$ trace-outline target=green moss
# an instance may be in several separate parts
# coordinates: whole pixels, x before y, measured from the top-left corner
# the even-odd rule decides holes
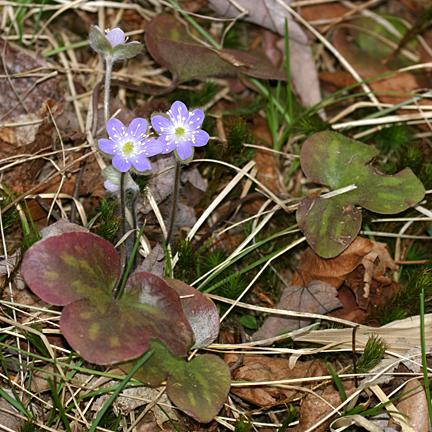
[[[379,337],[375,335],[371,335],[368,339],[363,353],[360,357],[357,362],[357,372],[360,373],[368,372],[369,371],[378,365],[383,358],[387,347],[383,340]]]
[[[410,316],[418,315],[420,306],[419,297],[420,292],[424,289],[426,301],[425,307],[427,312],[431,312],[432,284],[432,265],[421,266],[421,268],[408,274],[409,278],[407,282],[390,303],[383,307],[378,309],[372,318],[376,319],[383,325],[396,320],[403,319]]]
[[[6,231],[10,229],[18,220],[18,212],[14,206],[5,212],[2,210],[13,202],[14,198],[13,194],[8,189],[4,187],[3,189],[0,189],[0,209],[2,212],[2,217],[3,229]]]
[[[226,120],[225,125],[227,133],[227,142],[225,145],[217,141],[210,141],[207,147],[207,154],[209,158],[225,161],[236,166],[242,166],[253,157],[255,151],[251,148],[243,146],[246,143],[250,144],[254,142],[253,137],[250,131],[250,127],[245,119],[241,117],[234,117]],[[216,177],[218,182],[220,182],[221,167],[217,172],[215,171],[214,177]]]
[[[120,218],[118,215],[118,204],[116,199],[107,199],[103,198],[100,203],[97,213],[96,218],[96,222],[93,226],[92,231],[96,234],[102,237],[111,242],[114,242],[117,234],[120,227]]]
[[[199,275],[199,258],[192,246],[190,242],[186,240],[180,240],[177,245],[177,251],[179,258],[174,270],[175,278],[179,279],[187,283],[192,283]]]
[[[391,152],[395,152],[400,151],[406,147],[411,141],[413,137],[413,132],[411,128],[405,125],[395,125],[383,129],[378,132],[372,137],[372,141],[375,145],[382,153],[387,154]]]

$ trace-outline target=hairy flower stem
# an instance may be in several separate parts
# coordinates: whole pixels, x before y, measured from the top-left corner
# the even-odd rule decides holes
[[[181,164],[177,159],[176,161],[174,183],[172,203],[169,225],[167,236],[166,243],[169,244],[173,233],[176,215],[178,203],[179,193],[180,182]]]
[[[109,120],[110,114],[109,104],[110,98],[110,91],[112,72],[113,61],[112,61],[111,57],[107,56],[105,59],[105,74],[104,97],[104,113],[105,121]]]

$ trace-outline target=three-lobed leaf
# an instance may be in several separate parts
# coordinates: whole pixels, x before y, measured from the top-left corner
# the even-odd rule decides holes
[[[113,246],[105,240],[93,234],[81,232],[72,232],[56,236],[51,236],[36,243],[25,254],[22,266],[22,274],[29,287],[43,300],[51,304],[64,306],[60,322],[61,329],[68,342],[85,360],[99,364],[111,364],[136,358],[149,349],[149,342],[153,338],[162,340],[174,354],[185,357],[193,342],[193,333],[182,308],[179,297],[163,280],[149,273],[141,272],[131,275],[126,285],[125,294],[119,299],[113,298],[112,291],[120,275],[120,259]]]
[[[325,131],[314,134],[306,140],[302,147],[300,156],[302,169],[310,181],[337,189],[355,184],[355,189],[330,198],[306,198],[300,204],[297,213],[297,220],[309,243],[316,253],[325,258],[330,258],[338,255],[355,239],[361,227],[361,212],[354,206],[359,205],[371,211],[386,214],[399,213],[416,204],[424,197],[425,190],[422,184],[409,168],[405,169],[394,175],[382,175],[370,163],[378,153],[375,148],[351,139],[333,131]]]

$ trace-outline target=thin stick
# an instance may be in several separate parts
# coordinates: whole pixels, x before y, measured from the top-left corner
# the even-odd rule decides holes
[[[174,183],[173,198],[169,225],[166,242],[169,244],[173,233],[176,215],[179,195],[180,177],[181,167],[181,163],[178,161],[176,161],[175,172]]]

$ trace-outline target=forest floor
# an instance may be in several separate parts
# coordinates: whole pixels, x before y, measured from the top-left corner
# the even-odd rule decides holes
[[[0,260],[0,431],[235,431],[239,432],[386,431],[429,432],[432,413],[428,373],[431,369],[432,321],[432,90],[432,8],[426,1],[238,0],[126,0],[122,1],[0,0],[0,225],[2,245]],[[61,307],[47,304],[30,291],[20,272],[23,255],[40,237],[40,230],[62,220],[77,224],[117,246],[124,242],[119,194],[105,189],[110,158],[98,150],[98,140],[106,137],[104,111],[104,60],[89,45],[89,30],[96,25],[101,29],[121,27],[130,39],[145,46],[136,57],[114,63],[111,86],[111,115],[126,123],[167,111],[175,100],[205,112],[202,128],[211,136],[207,146],[196,147],[193,158],[183,165],[176,183],[176,158],[171,154],[151,157],[152,169],[143,175],[133,172],[131,178],[139,191],[133,207],[137,228],[144,228],[138,253],[146,271],[190,284],[215,302],[221,321],[217,339],[197,354],[214,353],[229,366],[232,381],[229,393],[215,419],[205,424],[179,410],[161,388],[144,387],[137,378],[129,379],[119,367],[92,364],[72,349],[60,330]]]

